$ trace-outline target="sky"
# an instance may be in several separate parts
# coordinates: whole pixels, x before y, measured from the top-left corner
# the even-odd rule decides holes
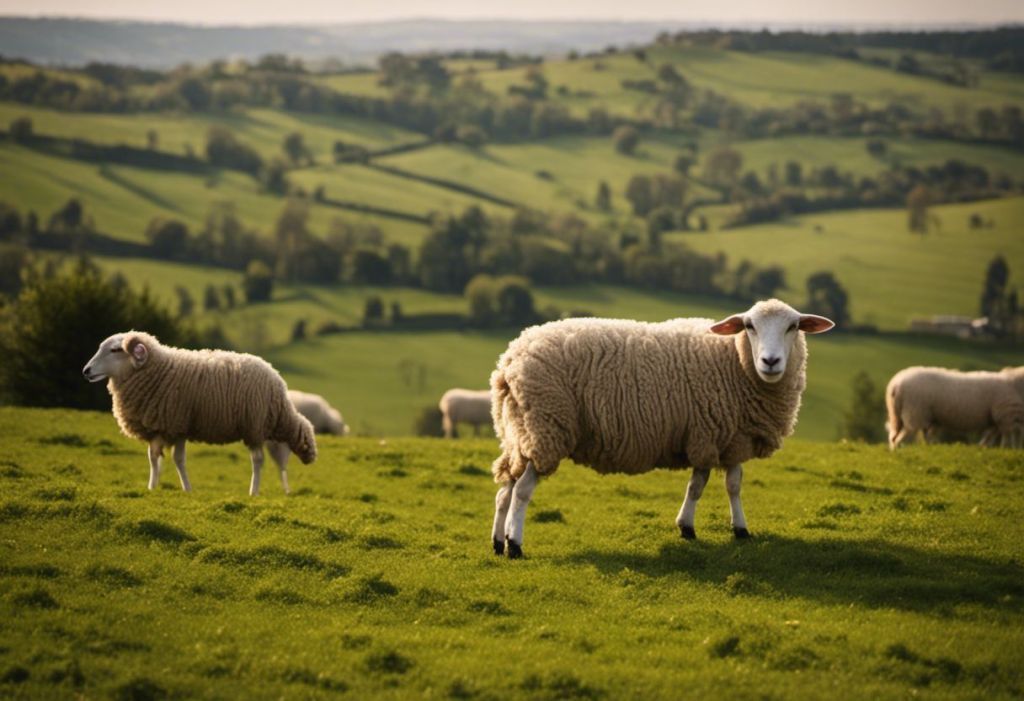
[[[789,0],[784,2],[765,0],[563,0],[516,0],[512,2],[489,2],[485,0],[295,0],[173,0],[0,0],[0,15],[77,17],[158,21],[174,21],[206,25],[340,23],[416,18],[483,19],[503,18],[516,19],[665,20],[736,24],[757,23],[794,25],[926,25],[1024,23],[1024,0]]]

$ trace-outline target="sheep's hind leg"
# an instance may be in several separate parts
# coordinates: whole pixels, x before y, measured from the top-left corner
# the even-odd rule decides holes
[[[675,522],[680,530],[681,537],[688,540],[697,538],[694,527],[696,505],[701,496],[710,474],[710,470],[694,468],[688,484],[686,494],[680,511]]]
[[[163,450],[163,442],[159,439],[154,439],[149,443],[148,450],[148,456],[150,467],[150,477],[148,485],[148,490],[155,490],[159,482],[162,464]]]
[[[742,464],[729,467],[726,471],[725,484],[730,503],[731,519],[734,535],[738,539],[749,538],[750,534],[748,530],[741,502],[740,495],[742,479]]]
[[[523,474],[516,480],[511,492],[511,503],[505,525],[505,533],[509,558],[516,559],[523,557],[522,547],[526,510],[538,480],[538,476],[532,461],[529,461]]]
[[[181,440],[174,445],[173,456],[182,488],[184,491],[189,492],[192,490],[186,471],[186,440]]]
[[[252,465],[252,477],[249,495],[254,497],[258,495],[260,484],[260,474],[264,460],[264,453],[262,444],[250,448],[250,453]]]
[[[499,556],[504,554],[505,550],[505,524],[512,497],[513,488],[515,483],[510,481],[501,485],[497,492],[495,499],[495,515],[492,530],[492,538],[494,553]]]

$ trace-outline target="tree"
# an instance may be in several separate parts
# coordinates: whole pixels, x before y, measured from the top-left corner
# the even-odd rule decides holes
[[[147,140],[147,149],[153,151],[157,150],[158,146],[159,140],[158,132],[154,129],[149,129],[146,134]]]
[[[638,131],[634,127],[628,126],[620,126],[613,132],[612,137],[615,148],[619,153],[626,155],[631,155],[635,152],[640,140]]]
[[[1007,290],[1010,273],[1006,259],[1001,255],[997,255],[988,265],[986,272],[980,306],[981,314],[989,319],[992,328],[996,334],[1003,335],[1013,327],[1014,319],[1019,310],[1016,289],[1007,295]]]
[[[683,153],[676,156],[673,166],[674,170],[681,175],[685,177],[689,175],[690,170],[694,164],[695,160],[691,153]]]
[[[385,317],[385,307],[382,299],[378,296],[374,295],[365,300],[362,325],[368,327],[378,325],[384,321]]]
[[[843,436],[848,439],[874,443],[882,442],[885,438],[886,409],[882,389],[876,386],[867,373],[862,370],[855,375],[851,383],[853,394],[849,408],[845,411],[842,426]]]
[[[212,284],[208,284],[205,289],[204,294],[204,311],[218,311],[221,307],[221,303],[220,296],[216,287]]]
[[[704,174],[711,182],[721,185],[734,185],[742,168],[743,160],[742,155],[737,151],[728,147],[719,147],[713,151],[706,157],[703,169]]]
[[[463,293],[468,303],[469,309],[469,319],[474,325],[488,326],[496,319],[496,297],[495,282],[491,275],[484,274],[477,274],[467,284]]]
[[[785,172],[784,178],[787,185],[797,187],[801,185],[803,180],[802,173],[802,164],[796,161],[788,161],[785,165],[784,174]]]
[[[178,220],[159,217],[153,217],[147,226],[145,236],[155,254],[159,257],[165,259],[179,259],[183,258],[189,244],[189,232],[186,224]]]
[[[931,197],[928,188],[922,184],[918,184],[910,192],[907,196],[906,201],[908,212],[908,227],[911,232],[919,233],[923,235],[928,232],[929,222],[929,214],[928,209],[931,202]]]
[[[304,141],[303,135],[299,132],[290,132],[284,139],[282,147],[284,152],[290,160],[292,164],[297,165],[304,163],[311,164],[313,160],[309,150]]]
[[[528,282],[525,278],[510,276],[499,279],[496,284],[497,288],[496,296],[498,319],[501,324],[513,326],[524,326],[536,320],[533,296],[529,288]]]
[[[32,262],[32,252],[25,245],[5,243],[0,245],[0,307],[3,307],[3,297],[15,298],[24,284],[26,274],[30,269]]]
[[[289,182],[287,176],[287,166],[281,158],[274,158],[265,168],[263,172],[263,182],[268,191],[281,195],[287,194],[289,187]]]
[[[647,216],[647,227],[649,246],[652,252],[661,250],[661,235],[665,232],[671,231],[677,227],[677,210],[668,206],[659,206],[649,212]]]
[[[839,329],[849,321],[848,302],[848,294],[835,277],[830,271],[821,271],[808,276],[807,283],[808,301],[805,307],[806,312],[829,317]]]
[[[126,286],[117,286],[90,264],[81,262],[73,269],[50,277],[42,276],[33,277],[6,311],[5,323],[0,328],[0,352],[5,360],[0,365],[0,397],[5,402],[30,406],[59,406],[110,410],[110,396],[105,389],[82,381],[81,360],[69,363],[69,358],[88,359],[95,354],[98,340],[127,329],[145,329],[169,345],[189,345],[195,340],[188,329],[181,324],[144,289],[140,294]]]
[[[265,302],[271,300],[274,279],[271,270],[263,261],[253,260],[248,264],[243,281],[243,289],[247,303]]]
[[[208,129],[205,150],[208,161],[215,166],[240,170],[256,176],[262,168],[262,160],[255,150],[239,141],[230,130],[221,126],[215,126]]]
[[[23,116],[13,119],[9,126],[9,132],[12,139],[19,142],[24,141],[32,137],[34,132],[33,123],[31,119]]]
[[[76,198],[71,198],[60,208],[51,215],[48,228],[50,231],[64,233],[73,233],[81,230],[84,222],[84,209],[80,201]]]
[[[456,140],[473,149],[478,149],[482,147],[486,141],[486,132],[481,128],[474,124],[466,124],[458,126],[455,133]]]
[[[887,153],[887,146],[886,142],[880,139],[869,139],[866,144],[866,151],[872,156],[879,159],[884,158]]]
[[[443,415],[441,410],[435,403],[424,407],[419,413],[414,420],[413,427],[414,435],[424,437],[444,437],[443,422]]]
[[[607,182],[602,180],[598,186],[597,194],[595,198],[595,204],[598,209],[605,212],[610,211],[612,207],[611,200],[611,190]]]
[[[649,211],[653,208],[654,204],[652,181],[650,177],[642,175],[635,175],[628,182],[625,194],[632,206],[634,214],[641,216],[646,216]]]
[[[224,305],[226,309],[233,309],[236,305],[236,294],[234,286],[230,284],[226,284],[223,289]]]
[[[179,285],[175,287],[175,292],[178,299],[178,310],[177,314],[180,319],[191,315],[194,309],[195,304],[191,294],[187,288]]]
[[[301,341],[305,339],[307,334],[307,323],[305,319],[298,319],[294,324],[291,333],[291,342]]]

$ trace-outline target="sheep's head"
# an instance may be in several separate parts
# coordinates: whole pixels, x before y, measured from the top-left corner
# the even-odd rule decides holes
[[[767,383],[776,383],[784,376],[791,350],[799,332],[812,333],[821,333],[832,329],[835,323],[825,317],[809,314],[802,314],[779,300],[759,301],[745,313],[731,316],[712,325],[710,331],[720,335],[731,335],[745,331],[755,369],[760,379]]]
[[[157,342],[155,338],[143,333],[131,331],[130,332],[114,334],[101,343],[96,353],[83,369],[83,374],[89,382],[98,382],[110,379],[121,379],[133,370],[143,367],[148,361],[153,348]]]

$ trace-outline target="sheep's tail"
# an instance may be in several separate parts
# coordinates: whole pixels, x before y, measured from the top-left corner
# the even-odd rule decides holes
[[[290,448],[299,458],[303,464],[309,464],[315,461],[317,456],[317,447],[313,427],[310,421],[297,412],[293,412],[294,427],[287,442]]]
[[[886,394],[885,398],[888,417],[887,422],[889,445],[891,450],[895,449],[897,436],[902,432],[903,428],[901,417],[902,404],[899,391],[900,382],[890,382],[886,390]]]

